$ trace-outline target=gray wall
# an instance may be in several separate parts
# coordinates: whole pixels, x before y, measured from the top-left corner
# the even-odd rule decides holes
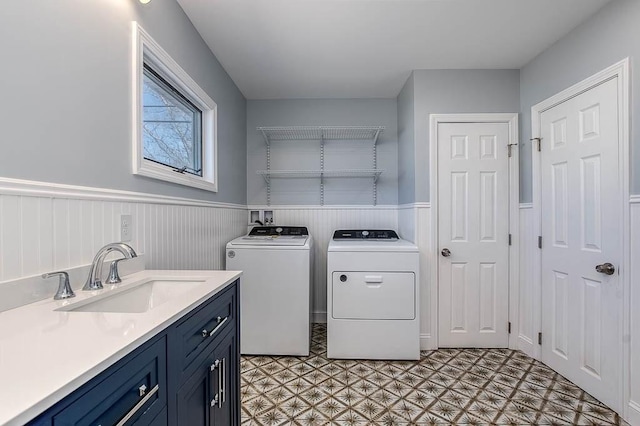
[[[409,95],[405,93],[413,84],[414,112],[414,142],[413,157],[415,173],[415,191],[412,199],[410,183],[404,188],[400,188],[402,203],[419,202],[426,202],[430,200],[429,193],[429,115],[436,113],[516,113],[520,110],[519,95],[519,70],[415,70],[412,75],[413,81],[406,84],[398,99],[399,105],[408,102]],[[409,161],[412,151],[409,147],[411,143],[410,137],[400,139],[401,146],[399,151],[403,160],[402,167]],[[407,170],[402,170],[398,173],[411,175],[410,164]],[[398,119],[406,124],[410,123],[410,118],[405,117]],[[401,111],[411,111],[407,106],[402,106]]]
[[[415,198],[415,141],[414,84],[414,76],[412,72],[397,98],[398,119],[398,204],[405,204],[414,202]]]
[[[529,141],[531,134],[531,107],[541,101],[571,86],[626,57],[630,57],[632,61],[631,76],[632,93],[631,122],[633,123],[640,119],[640,68],[632,65],[640,55],[640,0],[617,0],[611,2],[589,20],[574,29],[566,36],[521,69],[521,141]],[[631,193],[640,194],[640,127],[632,125],[631,138],[631,152],[632,172]],[[523,201],[532,201],[531,180],[531,146],[526,142],[526,149],[521,150],[521,161],[523,180],[521,187],[521,197]]]
[[[262,177],[256,174],[256,170],[266,169],[266,147],[263,138],[255,129],[260,126],[375,125],[387,126],[378,141],[378,168],[386,170],[378,181],[378,204],[397,205],[398,174],[397,137],[397,99],[301,99],[297,100],[247,100],[247,125],[246,129],[247,151],[247,200],[250,205],[266,205],[266,186]],[[319,144],[314,142],[281,142],[272,143],[272,169],[319,169]],[[372,168],[371,144],[360,141],[345,142],[336,141],[325,143],[325,168]],[[319,201],[319,181],[315,179],[279,179],[272,183],[272,204],[318,205]],[[370,179],[326,179],[325,205],[371,204],[372,196]]]
[[[3,101],[0,106],[2,137],[0,144],[0,176],[5,177],[106,188],[237,203],[246,203],[246,104],[245,99],[198,34],[175,0],[156,0],[145,6],[134,0],[96,0],[88,1],[66,0],[26,0],[3,2],[0,18],[0,49],[3,59],[0,69],[0,91]],[[214,193],[131,175],[131,23],[137,20],[218,104],[219,193]]]

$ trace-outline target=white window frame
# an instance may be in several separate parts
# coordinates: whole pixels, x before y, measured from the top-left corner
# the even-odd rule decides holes
[[[132,151],[133,173],[139,175],[214,192],[218,191],[217,166],[217,105],[206,93],[137,22],[133,22],[132,99],[132,122],[133,132]],[[202,176],[176,172],[175,168],[157,163],[144,158],[143,149],[143,111],[142,107],[143,91],[143,67],[145,62],[149,64],[198,108],[202,111]]]

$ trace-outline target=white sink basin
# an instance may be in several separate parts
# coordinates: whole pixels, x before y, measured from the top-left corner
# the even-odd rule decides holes
[[[192,289],[204,283],[204,281],[150,280],[137,284],[133,284],[120,289],[112,290],[105,294],[96,296],[89,299],[68,305],[58,309],[58,311],[87,312],[135,313],[141,313],[146,312],[168,301],[188,292]]]

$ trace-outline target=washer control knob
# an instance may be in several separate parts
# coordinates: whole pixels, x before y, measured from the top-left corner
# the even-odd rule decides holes
[[[276,231],[279,235],[283,230],[283,228],[279,227],[277,229],[276,227]]]
[[[370,233],[368,232],[370,231],[364,230],[362,232],[362,236],[364,237],[368,237]]]
[[[346,282],[347,280],[347,276],[345,274],[341,274],[340,277],[340,281],[342,282]]]

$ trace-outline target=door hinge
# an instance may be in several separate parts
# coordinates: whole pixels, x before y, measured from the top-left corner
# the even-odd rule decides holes
[[[531,141],[537,143],[537,151],[540,152],[541,150],[541,142],[542,138],[532,138]]]
[[[508,334],[511,334],[511,322],[508,322]]]
[[[542,249],[542,236],[538,236],[538,248],[541,249]]]
[[[540,331],[538,334],[538,344],[541,345],[542,345],[542,334]]]
[[[508,245],[511,246],[512,244],[512,234],[509,234],[508,241]]]
[[[507,145],[508,149],[508,156],[509,158],[512,157],[512,147],[514,146],[518,146],[518,143],[512,143],[514,144],[509,144]]]

